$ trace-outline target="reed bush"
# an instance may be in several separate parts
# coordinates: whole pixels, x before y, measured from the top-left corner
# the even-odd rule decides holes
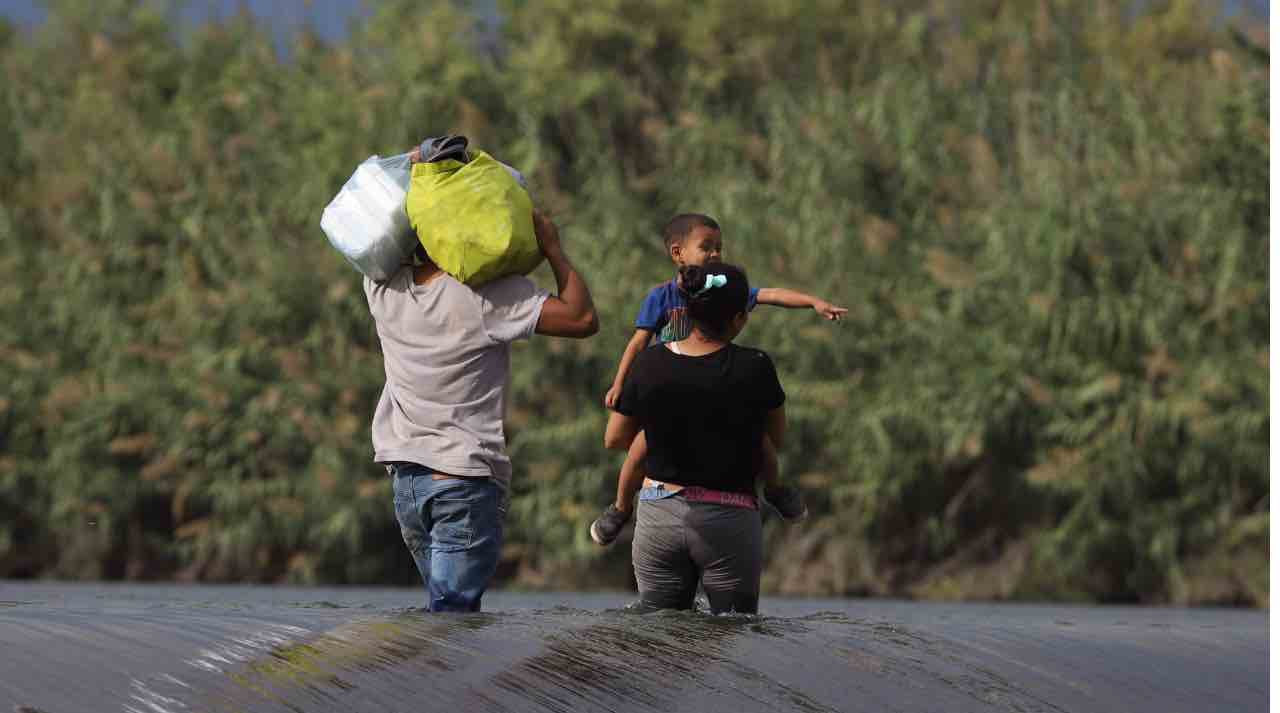
[[[604,328],[586,343],[536,340],[515,349],[509,439],[517,474],[502,575],[510,585],[571,586],[626,582],[626,552],[599,552],[585,526],[610,497],[620,457],[602,450],[603,398],[645,289],[672,274],[657,229],[674,212],[706,211],[723,224],[728,259],[745,265],[755,285],[803,288],[851,307],[845,323],[761,307],[740,340],[773,353],[788,393],[793,436],[781,455],[783,474],[806,487],[815,517],[798,528],[769,523],[769,592],[1267,605],[1268,457],[1269,54],[1265,32],[1223,22],[1208,3],[1050,0],[969,2],[814,0],[653,2],[529,0],[504,4],[496,30],[454,3],[388,2],[339,44],[304,33],[281,56],[269,35],[245,17],[177,33],[150,4],[126,0],[60,0],[33,34],[0,29],[0,400],[0,576],[407,584],[415,578],[393,522],[386,477],[372,462],[367,425],[383,380],[378,345],[358,279],[318,231],[319,212],[360,159],[403,150],[422,136],[457,131],[529,175],[535,201],[552,213],[593,289]]]

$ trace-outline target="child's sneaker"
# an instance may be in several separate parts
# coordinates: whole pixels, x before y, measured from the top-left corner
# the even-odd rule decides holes
[[[807,517],[808,511],[801,492],[795,488],[781,485],[776,487],[766,487],[764,491],[764,498],[768,504],[772,506],[783,520],[789,522],[797,522]]]
[[[624,512],[618,509],[611,503],[602,514],[590,525],[590,534],[593,541],[602,546],[608,546],[614,542],[631,516],[631,512]]]

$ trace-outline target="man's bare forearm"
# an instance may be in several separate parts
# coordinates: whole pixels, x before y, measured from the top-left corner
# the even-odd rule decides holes
[[[590,322],[592,334],[598,330],[598,320],[595,311],[592,297],[584,280],[570,262],[562,247],[557,246],[545,252],[546,259],[554,275],[557,285],[557,297],[569,307],[576,318]]]
[[[598,332],[598,320],[590,293],[585,281],[568,260],[559,237],[559,231],[550,219],[539,211],[534,211],[533,218],[535,234],[540,250],[550,266],[557,283],[557,296],[545,300],[536,329],[537,333],[552,336],[576,338],[586,338]]]

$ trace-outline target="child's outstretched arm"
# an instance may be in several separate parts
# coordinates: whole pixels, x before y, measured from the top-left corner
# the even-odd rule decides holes
[[[792,308],[811,308],[827,320],[836,321],[842,318],[848,310],[809,294],[785,288],[760,288],[757,297],[757,303]]]
[[[628,343],[621,358],[616,375],[605,397],[605,406],[611,409],[615,407],[626,376],[632,364],[636,358],[646,347],[652,335],[652,331],[638,327],[635,333]]]

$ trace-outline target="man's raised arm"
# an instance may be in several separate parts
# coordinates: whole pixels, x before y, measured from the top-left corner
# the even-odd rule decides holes
[[[587,285],[565,255],[556,226],[548,217],[535,210],[533,220],[537,240],[540,248],[555,276],[558,294],[547,299],[543,305],[535,330],[538,335],[584,338],[598,333],[599,325],[593,302]]]

